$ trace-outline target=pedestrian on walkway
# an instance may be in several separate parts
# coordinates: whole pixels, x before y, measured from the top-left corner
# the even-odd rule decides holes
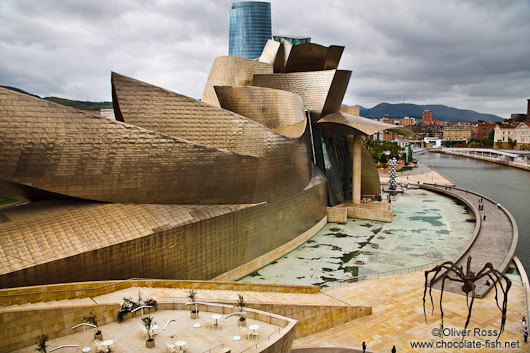
[[[523,328],[523,332],[524,342],[527,343],[528,343],[528,338],[529,330],[530,329],[526,328],[524,330]]]
[[[363,340],[362,347],[363,353],[366,353],[366,350],[367,346],[365,342]]]
[[[500,203],[498,202],[497,201],[496,208],[500,208]]]
[[[522,326],[523,331],[526,327],[526,320],[524,316],[523,317],[521,321],[522,325]]]
[[[465,190],[466,194],[468,194],[468,189]]]
[[[484,211],[483,217],[483,221],[486,221],[486,214]]]
[[[396,345],[394,345],[391,351],[391,353],[396,353],[397,352],[395,346]]]

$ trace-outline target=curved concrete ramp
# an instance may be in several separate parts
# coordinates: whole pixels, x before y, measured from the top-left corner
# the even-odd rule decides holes
[[[423,188],[434,191],[447,194],[466,203],[476,216],[477,228],[474,235],[466,247],[451,261],[466,271],[468,257],[472,256],[471,270],[476,273],[480,271],[489,261],[497,271],[504,273],[514,255],[518,240],[518,230],[516,222],[507,209],[502,206],[497,207],[497,202],[477,193],[457,188],[447,188],[443,186],[428,186],[424,184]],[[476,288],[476,298],[483,298],[494,286],[485,284],[489,277],[485,277],[475,282]],[[461,288],[462,284],[446,280],[445,289],[457,294],[465,295]],[[484,211],[478,211],[478,199],[483,198]],[[441,288],[441,281],[437,281],[435,288]],[[486,212],[486,220],[482,217]]]

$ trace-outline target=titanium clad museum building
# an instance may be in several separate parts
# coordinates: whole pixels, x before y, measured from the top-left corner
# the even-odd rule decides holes
[[[116,120],[111,120],[0,87],[0,196],[29,202],[21,206],[0,209],[0,288],[42,284],[130,278],[203,279],[237,279],[282,256],[307,239],[325,224],[327,207],[349,199],[379,192],[379,180],[369,154],[360,142],[361,137],[388,128],[407,133],[393,126],[346,114],[340,110],[351,72],[336,69],[344,47],[306,43],[294,47],[269,40],[259,61],[232,56],[215,58],[201,101],[112,72],[112,95]]]
[[[254,59],[260,56],[264,47],[268,40],[272,38],[271,21],[271,4],[268,2],[260,2],[249,1],[245,2],[239,2],[231,4],[230,14],[229,37],[229,56],[239,56],[250,59]]]

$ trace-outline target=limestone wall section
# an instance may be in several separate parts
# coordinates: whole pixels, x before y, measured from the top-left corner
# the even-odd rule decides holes
[[[103,304],[105,305],[81,306],[75,306],[55,308],[36,309],[0,312],[0,319],[0,353],[7,353],[22,348],[34,345],[36,337],[42,333],[42,329],[46,331],[51,339],[72,334],[72,327],[83,322],[83,317],[89,314],[92,309],[95,311],[98,319],[98,327],[115,321],[120,307],[120,304]],[[92,334],[87,333],[87,338]]]
[[[372,314],[372,307],[349,306],[343,305],[338,306],[308,305],[296,305],[268,304],[253,304],[248,305],[249,307],[284,316],[297,320],[298,322],[294,338],[296,339],[310,335],[337,326],[364,316]]]

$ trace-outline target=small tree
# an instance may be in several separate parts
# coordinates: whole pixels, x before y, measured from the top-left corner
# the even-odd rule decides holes
[[[244,299],[243,295],[238,294],[238,298],[237,307],[239,308],[242,313],[243,311],[243,310],[246,305],[246,303]],[[239,320],[240,321],[244,322],[246,319],[244,315],[242,314],[241,313]]]
[[[42,332],[38,337],[37,335],[36,342],[37,348],[35,348],[35,351],[46,353],[47,352],[47,348],[46,344],[49,338],[49,337],[46,331],[42,330]]]
[[[97,335],[101,335],[101,331],[99,329],[98,325],[98,321],[97,316],[94,310],[92,309],[89,314],[89,315],[83,317],[83,322],[96,326],[96,332],[94,336],[95,338]]]
[[[148,337],[147,341],[153,341],[154,339],[151,334],[152,330],[151,331],[152,325],[156,324],[155,323],[153,320],[155,318],[152,316],[145,316],[141,319],[143,323],[143,324],[147,331]]]
[[[141,297],[141,295],[139,292],[139,302],[133,301],[132,298],[125,298],[124,296],[120,309],[118,313],[118,322],[122,322],[125,315],[142,306],[152,306],[156,310],[157,306],[157,302],[155,299],[151,298],[144,301]],[[137,313],[133,313],[134,316]]]
[[[238,294],[238,300],[237,307],[241,309],[242,311],[243,309],[246,305],[246,303],[244,299],[243,295]]]
[[[197,292],[197,291],[193,289],[189,289],[188,292],[188,298],[192,304],[193,303],[196,302]],[[196,317],[197,312],[198,314],[197,304],[194,304],[194,309],[192,306],[191,314],[193,319],[197,318]]]

